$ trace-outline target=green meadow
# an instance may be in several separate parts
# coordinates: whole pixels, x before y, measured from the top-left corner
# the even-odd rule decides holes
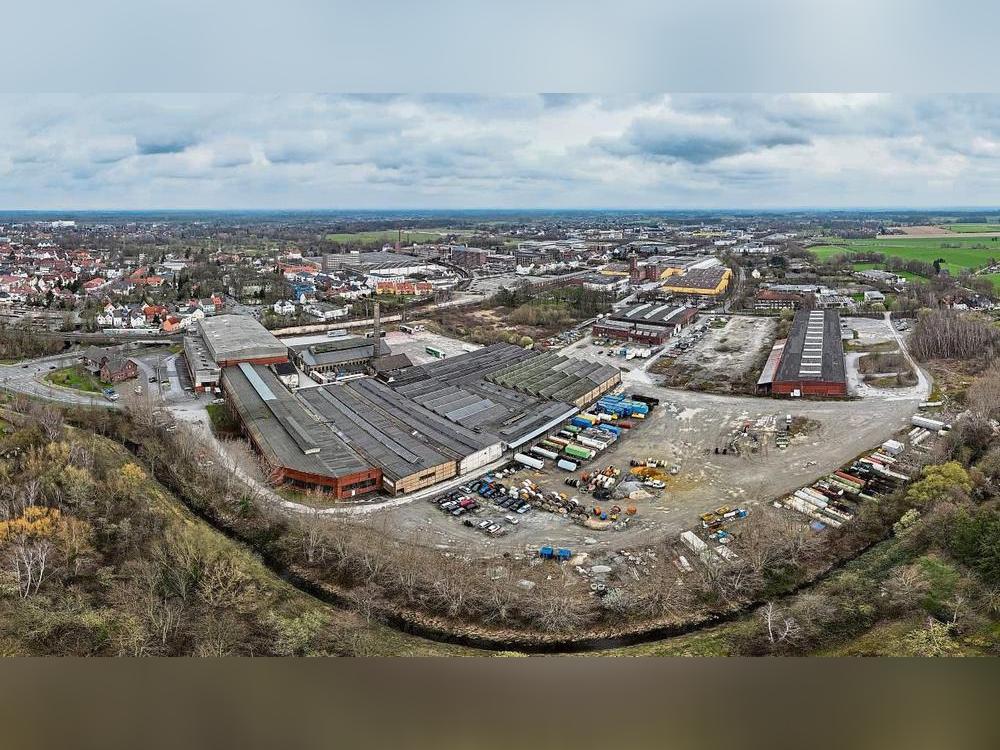
[[[901,237],[897,238],[836,240],[830,243],[807,248],[822,261],[839,254],[875,252],[908,260],[915,260],[931,263],[940,258],[945,260],[947,268],[957,271],[965,268],[974,269],[984,265],[992,258],[1000,258],[1000,238],[963,238],[957,237]]]

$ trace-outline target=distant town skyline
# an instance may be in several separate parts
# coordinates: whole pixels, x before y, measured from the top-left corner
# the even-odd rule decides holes
[[[724,210],[990,207],[1000,205],[1000,96],[847,94],[791,95],[212,95],[4,95],[0,101],[0,210],[378,210],[545,209]]]

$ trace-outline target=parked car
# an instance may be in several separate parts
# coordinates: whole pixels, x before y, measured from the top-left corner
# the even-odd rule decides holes
[[[515,516],[507,515],[506,517],[505,515],[505,520],[512,525],[516,525],[520,522],[519,521]]]

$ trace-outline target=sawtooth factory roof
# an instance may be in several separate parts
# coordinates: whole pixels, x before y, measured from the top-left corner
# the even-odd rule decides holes
[[[651,326],[667,326],[684,325],[697,315],[698,311],[696,308],[670,303],[651,302],[632,306],[614,313],[609,317],[613,320]]]
[[[535,396],[573,403],[608,384],[620,383],[620,371],[616,367],[587,360],[564,357],[553,353],[545,352],[522,362],[516,363],[488,375],[486,379],[495,384]]]
[[[489,382],[489,373],[539,357],[538,353],[508,344],[495,344],[472,352],[425,365],[407,368],[396,374],[391,387],[413,401],[456,424],[496,436],[508,446],[517,446],[537,435],[553,423],[576,412],[577,406],[559,400],[535,397]]]

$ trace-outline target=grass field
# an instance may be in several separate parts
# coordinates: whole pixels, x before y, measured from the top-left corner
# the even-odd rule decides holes
[[[403,244],[430,242],[440,239],[444,234],[464,234],[464,230],[452,230],[426,230],[416,231],[404,230],[398,235],[396,230],[385,230],[351,233],[336,233],[326,235],[327,240],[334,242],[378,245],[395,242],[399,238]]]
[[[918,282],[928,280],[924,277],[907,271],[893,271],[898,275],[912,282]],[[877,269],[883,269],[883,264],[873,263],[856,263],[852,264],[854,271]]]
[[[909,238],[894,238],[883,239],[842,240],[829,244],[807,248],[821,260],[825,260],[836,255],[869,252],[876,252],[909,260],[917,260],[929,263],[942,257],[946,262],[946,267],[956,271],[965,268],[973,269],[982,266],[992,258],[1000,258],[1000,237],[994,242],[992,238],[931,237]]]
[[[54,384],[86,392],[99,393],[111,384],[104,384],[80,365],[75,365],[53,371],[46,376],[46,380]]]

